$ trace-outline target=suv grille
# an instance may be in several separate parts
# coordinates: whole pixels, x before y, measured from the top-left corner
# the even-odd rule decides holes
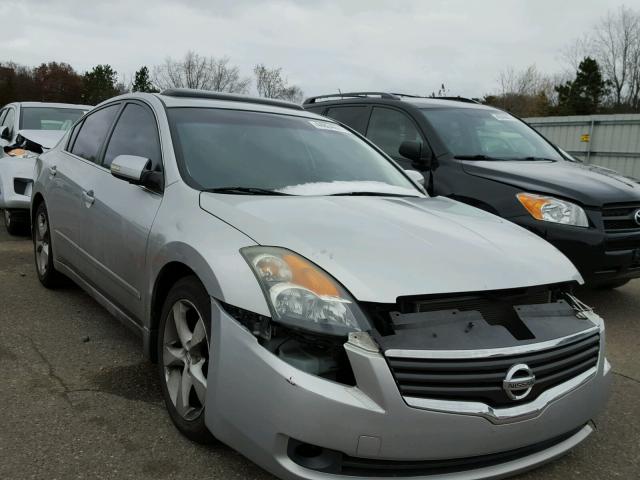
[[[640,230],[640,225],[635,221],[634,216],[635,212],[640,208],[640,204],[612,204],[610,205],[605,205],[602,211],[603,220],[605,232],[609,233],[616,232],[623,230]]]
[[[535,385],[529,395],[519,403],[529,402],[546,390],[573,378],[597,365],[599,354],[600,333],[595,333],[590,336],[562,346],[522,355],[513,355],[501,357],[457,359],[435,359],[387,358],[394,377],[403,396],[410,397],[482,402],[492,406],[510,406],[518,403],[508,397],[502,386],[508,370],[516,364],[525,364],[530,367],[536,378]]]

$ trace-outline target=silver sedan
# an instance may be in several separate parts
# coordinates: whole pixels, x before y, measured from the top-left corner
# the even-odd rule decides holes
[[[604,322],[571,292],[583,280],[572,264],[555,248],[532,233],[495,216],[450,199],[426,195],[420,173],[404,171],[378,148],[347,127],[284,102],[176,89],[156,94],[130,94],[105,101],[76,123],[56,147],[37,158],[31,208],[36,266],[41,283],[51,289],[68,276],[141,336],[145,354],[156,363],[170,419],[184,435],[197,442],[223,441],[277,476],[287,479],[388,478],[482,479],[501,478],[561,456],[593,432],[592,420],[605,406],[612,374],[604,353]],[[433,152],[423,143],[417,166],[428,170]]]

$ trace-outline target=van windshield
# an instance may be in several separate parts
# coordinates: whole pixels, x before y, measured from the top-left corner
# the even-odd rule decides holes
[[[540,160],[559,161],[563,160],[560,154],[547,142],[531,128],[510,114],[498,110],[474,108],[430,108],[421,110],[423,114],[444,143],[447,148],[455,157],[468,160]]]
[[[391,162],[364,141],[334,122],[318,119],[268,113],[210,108],[189,108],[176,107],[167,109],[175,151],[182,175],[188,184],[200,190],[211,190],[226,193],[263,194],[271,192],[294,195],[380,194],[418,196],[424,195]]]

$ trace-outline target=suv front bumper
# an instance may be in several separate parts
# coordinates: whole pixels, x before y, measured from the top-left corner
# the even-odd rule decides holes
[[[348,476],[303,467],[290,458],[289,443],[295,441],[340,453],[351,458],[397,462],[422,462],[432,460],[466,459],[516,451],[557,438],[564,439],[542,450],[486,466],[434,475],[406,475],[411,478],[482,479],[501,477],[528,469],[557,457],[585,439],[593,431],[588,424],[604,407],[608,397],[611,379],[610,367],[601,353],[595,375],[547,403],[532,414],[495,422],[479,413],[431,410],[409,406],[401,395],[384,356],[380,353],[351,341],[345,345],[357,383],[356,387],[339,384],[303,372],[284,362],[261,346],[253,335],[240,325],[212,299],[212,347],[208,378],[208,393],[205,423],[214,435],[264,468],[283,479],[313,479],[385,477],[386,473]],[[604,331],[601,331],[601,352],[604,352]],[[389,478],[396,478],[398,472],[387,470]]]

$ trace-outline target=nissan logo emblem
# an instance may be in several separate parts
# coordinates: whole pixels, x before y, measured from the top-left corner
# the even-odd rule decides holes
[[[535,376],[530,367],[525,364],[518,364],[513,366],[509,369],[503,382],[503,389],[510,399],[516,401],[526,398],[530,393],[536,381]]]
[[[635,211],[633,217],[636,224],[640,225],[640,209],[639,209]]]

